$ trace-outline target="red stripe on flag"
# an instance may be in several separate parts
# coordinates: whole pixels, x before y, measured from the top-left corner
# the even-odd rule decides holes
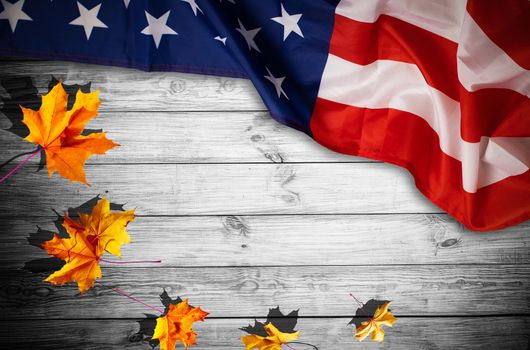
[[[507,178],[492,185],[484,187],[472,194],[463,191],[461,162],[443,153],[440,148],[438,136],[424,120],[412,114],[394,109],[371,109],[354,107],[318,98],[311,118],[311,129],[315,140],[324,146],[337,152],[379,160],[395,164],[405,168],[414,176],[416,184],[420,191],[434,203],[460,221],[468,228],[478,231],[494,230],[517,224],[530,218],[530,170],[521,175]]]
[[[497,1],[475,0],[468,0],[467,7],[468,12],[491,40],[503,50],[516,62],[525,69],[530,70],[530,0],[509,0]]]
[[[461,86],[461,114],[462,116],[461,127],[462,138],[470,142],[478,142],[481,136],[500,137],[530,137],[530,99],[514,91],[500,88],[496,89],[491,88],[480,90],[470,93]]]
[[[361,22],[336,14],[334,30],[330,45],[330,53],[354,63],[365,65],[381,59],[411,63],[417,65],[428,84],[455,100],[460,102],[462,107],[461,112],[462,121],[461,130],[463,139],[469,142],[479,142],[481,136],[500,137],[528,136],[530,128],[530,98],[512,90],[491,88],[470,92],[465,89],[458,79],[457,68],[457,44],[438,35],[393,17],[381,15],[375,23]]]

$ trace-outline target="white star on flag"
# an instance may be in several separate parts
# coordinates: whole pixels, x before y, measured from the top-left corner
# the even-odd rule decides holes
[[[193,11],[195,16],[197,16],[197,10],[203,13],[202,9],[196,4],[196,0],[182,0],[183,2],[187,2],[191,7]]]
[[[222,43],[226,46],[226,43],[227,37],[216,36],[214,39],[221,42]]]
[[[77,2],[78,7],[80,14],[80,16],[69,23],[71,25],[83,26],[86,36],[87,40],[89,40],[92,32],[93,28],[108,28],[107,25],[97,18],[101,5],[101,3],[89,10],[83,6],[80,2]]]
[[[281,17],[275,17],[270,19],[280,24],[284,27],[284,31],[283,40],[285,41],[289,35],[289,34],[293,32],[297,34],[302,37],[304,37],[302,32],[298,24],[298,23],[302,16],[302,14],[297,14],[291,15],[287,12],[281,3]]]
[[[238,19],[239,26],[240,27],[235,29],[242,34],[249,48],[249,50],[254,49],[259,52],[261,53],[261,52],[256,44],[254,40],[254,38],[261,29],[260,27],[250,30],[246,30],[241,21]]]
[[[283,77],[274,77],[268,68],[266,66],[266,68],[268,75],[264,77],[271,82],[274,86],[279,99],[280,97],[281,99],[281,95],[284,95],[289,101],[289,99],[285,92],[281,86],[282,85],[285,78],[285,76]]]
[[[130,1],[131,0],[124,0],[124,4],[126,8],[128,8]]]
[[[179,34],[167,25],[167,21],[170,14],[170,10],[169,10],[157,19],[150,14],[146,10],[145,13],[147,19],[148,25],[140,32],[145,35],[151,35],[155,43],[156,48],[158,48],[163,35],[177,35]]]
[[[26,14],[22,9],[24,5],[25,0],[20,0],[15,3],[11,3],[5,0],[1,0],[4,10],[0,14],[0,19],[4,19],[8,20],[12,31],[14,33],[19,20],[23,20],[32,21],[33,19]]]

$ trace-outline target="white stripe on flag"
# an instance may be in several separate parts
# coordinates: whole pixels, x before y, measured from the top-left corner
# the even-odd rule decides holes
[[[390,108],[411,113],[425,120],[439,136],[441,150],[446,154],[462,162],[463,187],[467,192],[474,193],[477,189],[499,181],[507,177],[521,174],[529,170],[530,154],[525,147],[530,146],[530,138],[494,138],[482,137],[481,142],[471,143],[462,139],[460,130],[461,120],[459,102],[452,99],[438,90],[428,85],[418,67],[413,64],[388,60],[379,60],[365,66],[356,64],[330,54],[324,70],[318,96],[331,101],[357,107],[375,109]],[[506,152],[515,148],[516,152]]]
[[[342,0],[336,8],[336,14],[341,15],[360,22],[373,23],[383,14],[394,17],[434,33],[452,41],[457,42],[459,37],[460,29],[465,12],[466,0]]]

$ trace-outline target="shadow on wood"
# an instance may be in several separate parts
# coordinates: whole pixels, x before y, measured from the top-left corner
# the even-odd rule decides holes
[[[385,300],[380,300],[372,299],[361,306],[363,307],[358,308],[354,317],[348,324],[354,324],[356,328],[359,328],[363,322],[368,321],[373,317],[377,309],[389,301]]]
[[[265,337],[269,335],[268,334],[265,329],[264,326],[269,323],[273,324],[278,330],[284,333],[292,333],[296,332],[295,327],[297,322],[299,310],[292,310],[289,314],[285,315],[281,312],[279,306],[275,308],[270,309],[266,320],[264,323],[254,320],[255,324],[240,328],[242,330],[250,334],[253,334]]]

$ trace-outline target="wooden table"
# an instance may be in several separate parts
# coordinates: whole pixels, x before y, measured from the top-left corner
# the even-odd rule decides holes
[[[207,322],[195,324],[199,342],[195,349],[242,349],[240,328],[266,316],[269,309],[279,305],[284,312],[299,309],[300,340],[317,345],[319,349],[528,349],[530,340],[530,222],[499,232],[471,233],[421,196],[406,172],[394,166],[333,153],[316,144],[309,137],[272,121],[250,81],[229,78],[172,73],[149,73],[125,69],[60,62],[8,60],[1,62],[1,79],[30,77],[40,93],[46,93],[52,75],[67,84],[92,82],[92,88],[101,88],[101,115],[89,124],[90,129],[102,129],[122,147],[90,159],[85,169],[90,187],[36,171],[38,160],[30,162],[0,187],[0,281],[0,344],[10,349],[150,349],[145,335],[138,334],[139,321],[152,311],[112,291],[116,286],[149,304],[161,308],[159,296],[165,289],[171,297],[180,296],[210,312]],[[79,295],[75,285],[53,286],[41,280],[48,274],[25,270],[34,260],[48,257],[43,250],[29,244],[28,237],[39,228],[53,229],[54,214],[79,205],[99,194],[137,210],[138,217],[129,225],[132,243],[122,249],[123,259],[163,259],[162,265],[103,265],[103,278],[86,295]],[[389,300],[398,320],[381,345],[353,340],[354,327],[347,326],[357,307],[349,293],[364,301],[374,298]],[[11,132],[0,131],[0,162],[36,148]],[[19,158],[0,170],[2,176],[23,158]],[[0,113],[0,129],[11,125]],[[9,100],[8,91],[0,86],[0,97]],[[16,105],[17,100],[5,101],[3,109]],[[309,349],[297,344],[296,350]]]

